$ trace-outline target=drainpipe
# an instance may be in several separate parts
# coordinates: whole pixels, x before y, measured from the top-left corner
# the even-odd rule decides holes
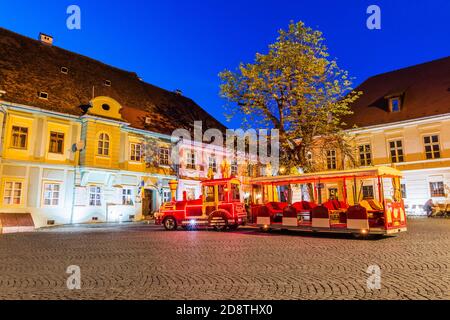
[[[2,101],[0,101],[0,112],[3,113],[3,119],[1,132],[0,143],[0,160],[2,159],[3,155],[3,149],[5,132],[7,116],[7,113],[2,104],[1,105]],[[0,90],[0,98],[2,94]]]
[[[73,180],[74,178],[73,184],[72,203],[71,211],[70,222],[71,226],[73,223],[74,213],[75,201],[76,191],[76,187],[77,169],[79,168],[80,160],[80,154],[82,150],[78,150],[78,146],[75,152],[74,150],[74,175]],[[82,126],[79,126],[80,133],[80,137],[81,135]]]

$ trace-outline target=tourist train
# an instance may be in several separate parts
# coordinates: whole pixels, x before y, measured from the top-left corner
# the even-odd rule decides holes
[[[179,227],[188,228],[210,227],[220,231],[237,229],[241,225],[257,227],[264,231],[275,229],[291,229],[312,232],[350,233],[357,237],[364,237],[370,235],[392,235],[407,231],[405,208],[401,195],[400,179],[402,175],[400,171],[390,167],[373,167],[375,168],[281,176],[274,176],[254,178],[249,181],[250,191],[243,197],[241,181],[235,178],[228,178],[202,181],[203,196],[197,200],[173,201],[163,204],[156,216],[156,224],[162,224],[168,230],[175,230]],[[364,183],[375,180],[378,189],[372,194],[365,194]],[[171,187],[176,191],[176,181],[173,181]]]

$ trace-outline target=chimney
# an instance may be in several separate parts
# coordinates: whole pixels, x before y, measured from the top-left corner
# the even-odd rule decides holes
[[[52,46],[53,44],[53,37],[42,33],[40,33],[39,36],[39,41],[44,44]]]
[[[173,92],[177,95],[182,96],[183,94],[182,90],[178,89],[177,89]]]

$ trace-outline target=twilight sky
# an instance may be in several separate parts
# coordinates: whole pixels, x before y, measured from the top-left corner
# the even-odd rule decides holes
[[[446,0],[340,0],[280,0],[262,1],[230,0],[226,1],[204,0],[177,1],[173,0],[107,0],[58,0],[22,1],[0,0],[0,26],[36,39],[40,31],[55,36],[55,45],[93,58],[126,70],[134,71],[147,82],[171,90],[180,89],[223,123],[232,128],[240,127],[239,118],[225,124],[223,101],[218,95],[219,87],[218,73],[226,68],[235,69],[241,61],[252,62],[256,52],[266,52],[267,45],[275,41],[278,29],[287,27],[290,21],[302,20],[309,26],[324,32],[331,55],[337,58],[341,67],[350,71],[358,84],[373,75],[450,55],[450,1]],[[367,7],[373,4],[381,6],[382,30],[370,30],[366,28]],[[66,8],[73,3],[81,8],[81,30],[69,30],[66,26]]]

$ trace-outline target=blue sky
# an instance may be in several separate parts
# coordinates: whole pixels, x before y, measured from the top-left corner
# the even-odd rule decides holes
[[[226,68],[235,69],[241,61],[252,62],[256,52],[265,52],[268,44],[274,42],[279,28],[286,28],[290,21],[303,21],[308,25],[324,32],[331,54],[338,59],[341,67],[350,71],[358,84],[372,75],[450,55],[450,0],[421,1],[413,0],[342,0],[247,1],[243,0],[211,1],[130,0],[126,1],[110,0],[71,0],[12,1],[0,0],[0,26],[34,38],[41,32],[55,36],[55,45],[83,54],[123,69],[136,72],[146,81],[169,90],[180,89],[218,119],[225,123],[223,100],[218,96],[219,86],[218,73]],[[370,30],[366,28],[366,8],[373,3],[381,7],[382,13],[382,30]],[[72,4],[79,5],[82,13],[81,30],[68,30],[66,26],[66,8]],[[227,126],[240,127],[239,118]]]

